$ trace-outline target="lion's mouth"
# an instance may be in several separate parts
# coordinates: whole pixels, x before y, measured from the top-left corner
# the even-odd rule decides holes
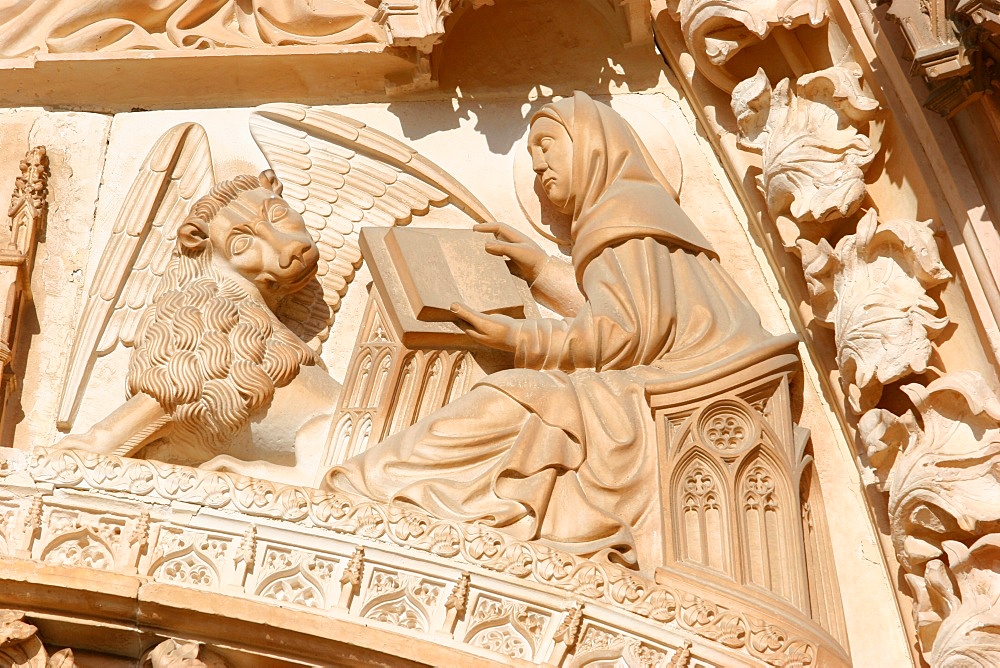
[[[317,263],[307,263],[296,258],[287,269],[288,280],[283,281],[287,287],[288,292],[295,292],[302,288],[314,278],[318,269]]]

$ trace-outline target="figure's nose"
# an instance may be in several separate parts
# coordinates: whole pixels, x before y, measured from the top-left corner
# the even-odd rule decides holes
[[[541,150],[536,147],[531,150],[532,166],[533,171],[539,175],[543,174],[548,167]]]
[[[305,257],[313,245],[310,240],[306,240],[297,236],[290,236],[283,245],[279,257],[279,266],[283,269],[288,268],[295,259],[305,263]]]

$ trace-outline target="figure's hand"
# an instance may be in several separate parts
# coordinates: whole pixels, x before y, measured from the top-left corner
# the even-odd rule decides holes
[[[473,340],[486,346],[501,350],[513,351],[516,346],[517,321],[507,316],[495,314],[489,315],[473,310],[462,304],[456,303],[451,305],[451,311],[468,324],[458,323]]]
[[[486,251],[491,254],[505,256],[510,261],[514,273],[522,278],[530,284],[534,281],[550,256],[540,246],[526,235],[507,224],[497,222],[476,224],[473,229],[479,232],[494,234],[498,240],[486,243]]]

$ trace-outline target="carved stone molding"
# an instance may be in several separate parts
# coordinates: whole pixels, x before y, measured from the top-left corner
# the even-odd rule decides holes
[[[926,386],[911,384],[902,387],[916,409],[898,416],[884,409],[874,409],[864,415],[858,428],[881,487],[888,492],[892,540],[917,606],[915,612],[923,655],[931,666],[968,665],[993,665],[1000,656],[996,603],[1000,588],[1000,504],[1000,400],[982,377],[972,371],[944,375]]]
[[[18,327],[31,300],[30,278],[34,263],[37,239],[44,229],[47,212],[48,180],[49,174],[48,159],[44,145],[29,149],[19,166],[20,174],[16,179],[8,212],[9,221],[7,230],[0,234],[0,243],[7,241],[0,250],[0,312],[3,318],[0,327],[0,434],[7,434],[11,414],[17,407],[8,405],[8,398],[12,391],[15,378],[9,366],[18,355],[20,332]]]
[[[732,93],[732,107],[739,129],[739,146],[762,155],[762,173],[757,178],[757,186],[766,199],[769,212],[776,222],[785,247],[793,247],[800,234],[801,224],[824,223],[855,213],[865,195],[864,176],[877,151],[865,133],[878,108],[878,102],[862,93],[859,70],[846,66],[838,66],[800,76],[794,85],[786,78],[772,88],[763,69],[759,69],[756,75],[738,84]]]
[[[892,0],[888,15],[899,24],[907,44],[908,56],[913,62],[913,69],[923,77],[932,89],[924,105],[943,116],[951,116],[986,94],[993,92],[1000,81],[1000,68],[997,57],[1000,46],[1000,5],[994,0],[960,0],[954,3],[943,0]]]
[[[582,619],[569,618],[558,651],[568,655],[583,651],[572,629],[600,617],[602,608],[626,612],[642,623],[664,624],[743,653],[754,660],[781,666],[792,660],[812,666],[825,641],[826,635],[807,622],[808,631],[777,627],[753,615],[674,586],[654,583],[627,569],[576,557],[552,548],[518,541],[500,532],[480,526],[435,520],[421,513],[390,511],[380,505],[322,492],[155,462],[66,451],[36,450],[25,470],[36,483],[86,490],[143,503],[182,502],[237,514],[255,522],[275,522],[298,531],[348,536],[375,546],[399,546],[464,565],[487,578],[491,572],[574,596],[585,605]],[[521,651],[490,633],[469,633],[479,595],[466,576],[457,573],[451,580],[384,570],[382,557],[359,559],[356,569],[349,550],[329,554],[264,540],[255,531],[255,565],[246,567],[246,533],[174,526],[149,513],[150,548],[145,558],[138,550],[116,551],[155,581],[212,589],[239,586],[251,595],[316,608],[339,608],[391,623],[404,622],[418,628],[462,631],[472,644]],[[105,511],[101,522],[122,527],[114,536],[133,536],[144,515],[132,511],[116,520]],[[33,553],[52,543],[47,523],[34,543]],[[563,619],[554,617],[544,634],[554,637]],[[530,640],[533,656],[543,648],[542,640]],[[19,467],[11,459],[5,473],[13,477]],[[129,570],[128,564],[113,560],[112,570]],[[433,590],[433,608],[424,602]],[[90,567],[86,560],[73,563]]]
[[[932,350],[932,341],[948,323],[948,317],[935,317],[940,305],[926,293],[928,289],[949,280],[951,276],[941,261],[930,223],[910,220],[879,221],[875,210],[869,210],[862,217],[855,234],[844,236],[833,249],[825,239],[815,244],[802,239],[798,243],[817,321],[834,329],[842,384],[854,411],[860,414],[879,402],[883,386],[912,374],[925,372]]]

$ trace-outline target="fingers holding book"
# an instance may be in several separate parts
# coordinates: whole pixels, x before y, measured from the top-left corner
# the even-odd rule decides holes
[[[485,247],[487,252],[494,255],[505,256],[508,260],[514,273],[519,276],[530,284],[536,278],[548,259],[548,255],[538,244],[525,234],[509,225],[498,222],[478,224],[474,226],[474,231],[496,235],[497,241],[487,242]]]
[[[450,309],[462,322],[458,323],[470,338],[483,345],[500,350],[513,351],[516,346],[516,338],[519,326],[518,321],[507,316],[496,314],[485,314],[472,309],[461,303],[453,303]]]

